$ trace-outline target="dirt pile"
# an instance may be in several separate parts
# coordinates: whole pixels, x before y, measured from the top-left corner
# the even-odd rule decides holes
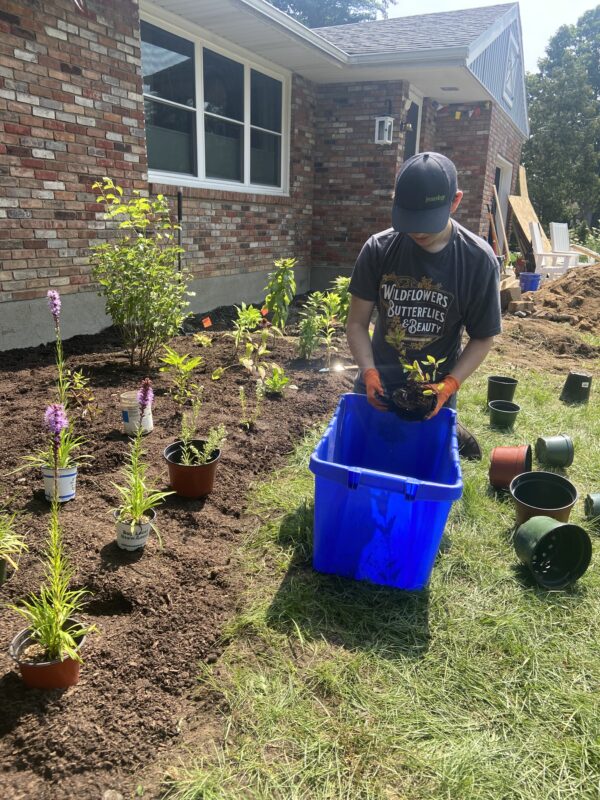
[[[569,270],[566,274],[556,279],[545,282],[538,291],[523,296],[534,301],[535,307],[534,317],[546,319],[556,322],[566,322],[582,331],[595,333],[600,330],[600,266],[594,265]]]

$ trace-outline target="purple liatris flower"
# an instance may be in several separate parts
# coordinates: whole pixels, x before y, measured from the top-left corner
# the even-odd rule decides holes
[[[53,434],[55,449],[60,445],[60,435],[62,430],[68,427],[68,421],[63,404],[56,403],[47,407],[45,414],[45,422],[46,428]]]
[[[61,300],[58,291],[54,290],[50,290],[47,292],[48,302],[49,308],[54,320],[55,325],[58,326],[59,322],[60,315],[61,309]]]
[[[145,378],[142,382],[141,387],[137,394],[137,396],[140,412],[140,419],[142,418],[145,412],[152,404],[154,398],[154,394],[150,378]]]

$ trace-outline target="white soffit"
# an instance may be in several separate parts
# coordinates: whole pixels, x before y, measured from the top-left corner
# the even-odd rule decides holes
[[[350,56],[307,28],[261,0],[155,0],[151,2],[140,0],[140,11],[158,15],[184,29],[188,23],[206,30],[223,40],[231,43],[274,64],[294,72],[315,83],[344,83],[356,81],[390,81],[405,80],[416,86],[423,95],[443,103],[472,102],[493,98],[466,67],[468,48],[458,48],[406,54],[392,53],[371,54],[364,56]],[[442,91],[443,86],[458,87],[458,91]]]

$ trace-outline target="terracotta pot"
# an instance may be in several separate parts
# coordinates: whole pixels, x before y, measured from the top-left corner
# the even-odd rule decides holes
[[[221,455],[221,450],[216,450],[213,454],[213,458],[205,464],[188,466],[180,463],[182,443],[178,440],[167,446],[164,452],[164,457],[167,462],[169,473],[169,481],[172,489],[180,496],[187,498],[198,498],[206,496],[212,492],[214,483],[217,465]],[[192,440],[191,444],[199,450],[204,446],[205,440]]]
[[[124,550],[131,551],[137,550],[145,546],[153,525],[156,514],[153,508],[148,514],[148,521],[137,523],[132,526],[132,521],[120,521],[118,518],[118,511],[114,512],[116,531],[116,538],[118,547]]]
[[[531,471],[532,463],[532,454],[530,445],[517,446],[495,447],[491,453],[491,461],[489,471],[489,480],[491,485],[499,489],[507,489],[514,477],[522,473]]]
[[[547,516],[535,516],[520,525],[515,534],[514,543],[516,554],[523,563],[530,568],[537,582],[548,589],[561,589],[571,585],[584,574],[590,563],[592,552],[591,540],[585,529],[573,524],[566,524]]]
[[[516,507],[516,524],[520,525],[532,517],[537,516],[548,516],[563,522],[567,522],[578,495],[576,487],[564,477],[554,473],[539,471],[533,471],[516,476],[512,481],[509,488]]]
[[[9,654],[17,662],[23,681],[27,687],[38,689],[65,689],[78,683],[80,671],[80,662],[70,658],[38,663],[30,663],[20,660],[23,650],[33,642],[29,629],[24,629],[13,638],[9,648]],[[82,647],[87,637],[83,636],[78,641],[78,650]],[[77,620],[69,620],[73,623]]]

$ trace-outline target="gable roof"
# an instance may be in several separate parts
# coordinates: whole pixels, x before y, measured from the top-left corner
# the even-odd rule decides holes
[[[355,55],[371,53],[397,53],[458,47],[469,47],[497,21],[518,4],[509,3],[485,7],[426,14],[326,27],[316,28],[312,30],[348,54]]]

